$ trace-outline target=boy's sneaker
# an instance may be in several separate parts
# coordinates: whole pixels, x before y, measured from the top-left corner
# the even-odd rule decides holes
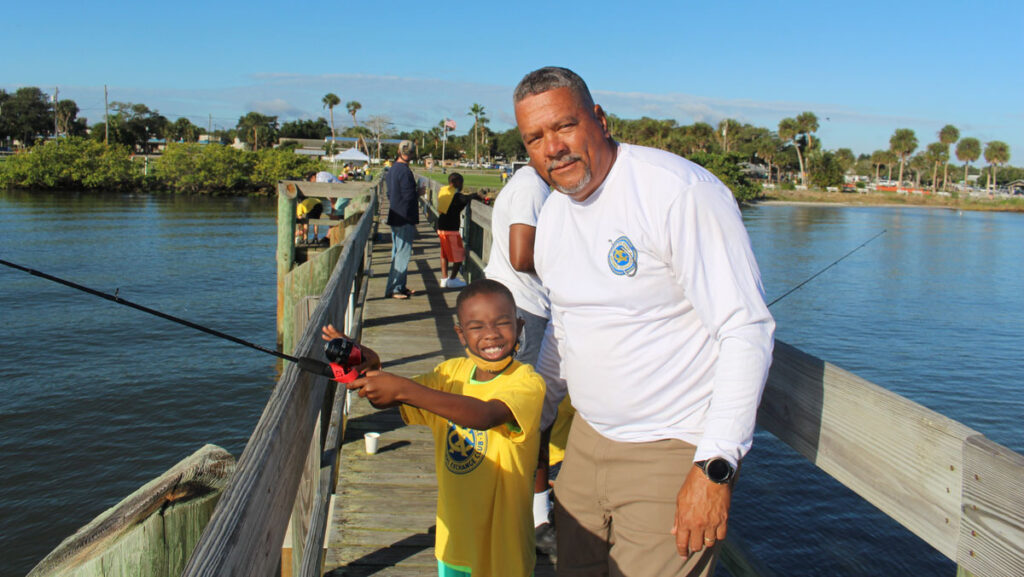
[[[440,285],[442,288],[446,288],[449,286],[448,283],[449,279],[447,277],[443,277],[440,281]]]
[[[447,288],[461,288],[466,286],[467,284],[466,282],[456,277],[457,278],[449,278],[444,286]]]

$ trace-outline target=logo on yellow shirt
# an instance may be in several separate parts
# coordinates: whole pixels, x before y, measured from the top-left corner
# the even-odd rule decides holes
[[[615,275],[634,276],[637,270],[637,250],[631,242],[626,236],[621,236],[613,242],[608,255],[608,261],[610,268]]]
[[[461,427],[449,422],[446,447],[446,467],[454,474],[466,474],[476,469],[485,457],[487,445],[487,432]]]

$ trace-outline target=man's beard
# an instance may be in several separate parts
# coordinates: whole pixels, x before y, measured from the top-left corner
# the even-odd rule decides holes
[[[548,165],[548,173],[554,188],[564,194],[571,196],[580,192],[588,186],[592,178],[592,174],[588,164],[583,163],[584,173],[580,180],[575,184],[570,187],[555,183],[554,178],[550,176],[552,171],[559,167],[578,160],[582,163],[582,158],[577,155],[568,155],[561,159],[553,161]]]

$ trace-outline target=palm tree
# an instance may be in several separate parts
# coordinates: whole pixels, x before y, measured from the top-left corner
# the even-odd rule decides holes
[[[901,190],[903,182],[904,167],[907,159],[914,151],[917,147],[918,143],[915,133],[912,129],[897,129],[894,134],[890,139],[890,150],[900,159],[899,179],[897,187],[897,191]]]
[[[481,115],[478,120],[478,124],[480,125],[480,134],[482,135],[484,151],[488,158],[489,163],[490,161],[490,149],[489,145],[487,124],[489,124],[490,120],[487,116]]]
[[[792,142],[796,150],[798,159],[801,182],[802,185],[806,186],[806,177],[803,156],[797,138],[800,133],[800,128],[796,120],[792,118],[784,118],[779,122],[778,133],[779,137],[785,142]]]
[[[959,141],[955,150],[957,158],[964,163],[964,186],[967,187],[968,169],[969,163],[976,161],[981,155],[981,145],[979,140],[972,137],[968,137]]]
[[[895,154],[890,150],[884,150],[883,153],[884,162],[887,167],[887,180],[891,181],[892,166],[896,163],[897,158]]]
[[[358,126],[356,118],[356,112],[362,108],[361,104],[357,101],[348,101],[345,105],[349,114],[352,116],[353,120],[354,126]]]
[[[944,190],[948,188],[948,171],[949,147],[959,139],[960,135],[959,131],[954,125],[946,125],[938,132],[939,141],[945,145],[945,155],[947,160],[944,167],[943,186]]]
[[[927,150],[929,158],[933,163],[932,182],[932,192],[937,192],[938,170],[940,165],[948,165],[949,153],[949,145],[942,142],[935,142],[928,145]]]
[[[913,189],[921,189],[921,173],[929,169],[932,165],[932,158],[928,151],[924,150],[917,154],[913,155],[907,165],[913,173]]]
[[[796,121],[799,134],[805,135],[807,142],[807,150],[813,150],[813,139],[812,135],[819,127],[818,119],[814,113],[810,112],[804,112],[796,117]]]
[[[741,127],[738,121],[731,119],[722,119],[718,125],[718,133],[721,137],[722,147],[725,153],[729,153],[731,149],[729,135],[730,129],[731,129],[734,139],[739,133]]]
[[[340,104],[340,99],[335,93],[328,93],[323,97],[322,102],[325,108],[329,108],[330,116],[331,128],[332,142],[329,148],[330,153],[333,154],[333,149],[336,141],[336,137],[333,113],[333,108],[339,104]]]
[[[875,167],[875,182],[877,183],[879,179],[879,174],[880,166],[887,163],[887,151],[877,150],[872,153],[870,157],[870,161]]]
[[[768,184],[771,185],[772,181],[772,161],[777,153],[779,144],[773,136],[763,136],[756,141],[756,145],[755,154],[767,162],[768,168]]]
[[[474,117],[474,158],[476,163],[479,164],[478,144],[479,142],[479,120],[482,115],[484,115],[485,110],[483,106],[477,103],[475,103],[471,106],[469,114],[466,114]]]
[[[990,190],[997,185],[996,179],[996,175],[999,165],[1004,164],[1009,161],[1010,155],[1009,146],[1005,143],[1001,141],[990,141],[986,146],[984,152],[985,159],[992,167],[989,179],[989,188]]]

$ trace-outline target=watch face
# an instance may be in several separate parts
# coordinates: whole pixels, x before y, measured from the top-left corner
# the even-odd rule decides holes
[[[706,465],[706,473],[709,479],[715,482],[722,483],[730,479],[732,475],[732,468],[728,461],[719,458],[708,461]]]

